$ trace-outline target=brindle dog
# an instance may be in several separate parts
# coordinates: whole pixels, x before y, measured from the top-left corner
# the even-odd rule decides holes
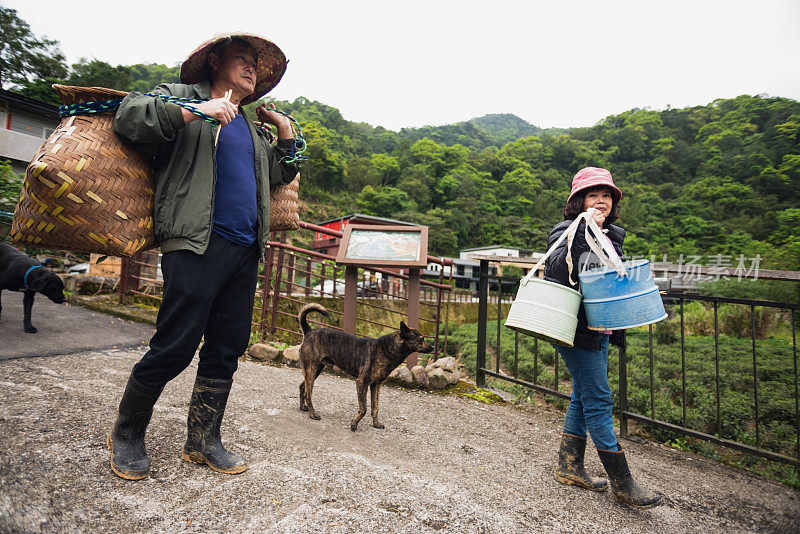
[[[371,413],[374,427],[381,429],[385,426],[378,421],[379,398],[379,389],[390,373],[396,368],[413,352],[433,353],[433,346],[425,340],[421,333],[401,322],[399,331],[377,338],[358,337],[332,328],[311,329],[307,321],[307,315],[313,311],[330,318],[326,309],[321,305],[313,303],[303,307],[298,315],[304,338],[298,354],[304,375],[304,382],[299,385],[300,401],[300,411],[309,411],[309,417],[316,420],[322,419],[314,409],[311,398],[314,382],[326,365],[335,365],[351,376],[355,377],[359,411],[351,423],[351,430],[356,432],[358,424],[366,413],[366,396],[368,387],[371,393]]]

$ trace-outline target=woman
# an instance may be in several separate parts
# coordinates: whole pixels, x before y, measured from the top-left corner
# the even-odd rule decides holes
[[[624,332],[593,331],[589,329],[585,309],[581,303],[573,347],[554,346],[561,356],[572,377],[572,394],[564,425],[559,455],[559,463],[554,473],[555,479],[561,483],[575,485],[595,491],[604,491],[607,486],[607,481],[590,477],[583,466],[587,429],[592,439],[611,482],[612,493],[618,500],[640,508],[650,508],[660,503],[661,495],[643,488],[634,481],[629,471],[624,453],[613,432],[612,401],[608,378],[608,343],[624,346]],[[595,208],[594,219],[606,235],[619,259],[623,257],[622,246],[626,230],[612,224],[618,217],[621,192],[615,185],[609,171],[601,168],[587,167],[579,171],[573,178],[570,196],[563,211],[565,220],[554,227],[548,238],[548,250],[577,216],[591,208]],[[567,260],[568,248],[566,239],[548,259],[545,266],[545,278],[573,288],[577,286],[579,272],[585,267],[590,268],[602,265],[597,257],[591,253],[584,235],[584,223],[580,225],[571,246],[571,267]]]

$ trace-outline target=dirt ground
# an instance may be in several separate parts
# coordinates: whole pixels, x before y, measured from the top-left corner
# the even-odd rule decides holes
[[[179,459],[195,365],[169,384],[156,406],[146,441],[154,469],[148,479],[136,482],[120,480],[110,471],[105,439],[132,365],[143,355],[143,348],[96,351],[0,361],[0,532],[487,532],[496,533],[529,532],[797,532],[800,524],[800,492],[693,455],[654,444],[623,441],[634,474],[640,482],[666,494],[666,504],[649,511],[634,510],[617,503],[608,492],[595,493],[561,485],[552,479],[562,414],[550,409],[502,404],[487,405],[468,398],[387,387],[381,392],[383,430],[373,429],[367,416],[355,434],[348,427],[356,407],[353,381],[324,373],[315,386],[315,406],[324,419],[314,422],[298,410],[299,370],[244,362],[240,364],[223,427],[223,441],[250,461],[250,470],[238,476],[224,475]],[[587,454],[588,471],[600,476],[603,470],[595,454]]]

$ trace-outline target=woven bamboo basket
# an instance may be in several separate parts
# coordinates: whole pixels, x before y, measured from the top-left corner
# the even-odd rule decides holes
[[[293,230],[299,228],[299,181],[300,175],[299,172],[292,182],[286,185],[272,186],[270,190],[270,231]]]
[[[21,195],[15,211],[11,234],[12,241],[22,245],[121,256],[129,256],[138,251],[153,248],[156,244],[153,232],[153,172],[151,162],[113,133],[114,112],[104,112],[90,115],[77,115],[65,118],[38,151],[27,168]],[[124,97],[127,93],[110,89],[53,85],[54,89],[65,104],[102,101]]]
[[[23,245],[125,257],[157,246],[153,231],[153,171],[151,162],[113,132],[113,111],[86,115],[77,115],[63,119],[58,127],[37,152],[27,169],[21,196],[16,208],[11,233],[11,241]],[[270,231],[299,229],[299,174],[289,185],[270,187]],[[55,84],[53,88],[66,105],[123,98],[128,93],[107,88],[63,86]]]

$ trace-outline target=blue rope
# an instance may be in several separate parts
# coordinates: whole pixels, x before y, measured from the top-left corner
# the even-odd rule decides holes
[[[291,155],[283,158],[281,158],[281,162],[293,163],[297,161],[308,160],[308,157],[301,155],[307,150],[307,144],[305,140],[299,123],[290,115],[280,110],[276,109],[271,105],[271,111],[274,111],[288,118],[297,129],[297,133],[293,133],[294,147]],[[265,129],[271,137],[272,135],[271,131]]]
[[[115,110],[120,106],[122,99],[63,105],[59,106],[59,114],[61,118],[82,114],[88,114],[101,113]],[[287,113],[272,107],[271,111],[274,111],[288,118],[296,129],[293,127],[293,137],[294,145],[291,155],[281,158],[281,162],[292,163],[309,159],[303,154],[308,147],[303,135],[302,129],[297,121]],[[177,105],[189,111],[212,125],[219,125],[219,121],[191,105],[206,102],[202,100],[192,99],[153,93],[144,93],[145,96],[155,97]],[[267,135],[270,142],[274,141],[274,136],[270,130],[262,125],[256,127]]]
[[[121,103],[123,99],[116,99],[107,101],[89,102],[59,106],[59,113],[60,117],[67,117],[79,114],[87,114],[100,113],[117,109]],[[174,103],[200,117],[201,119],[214,125],[219,125],[218,120],[200,111],[190,104],[194,104],[203,103],[203,100],[191,99],[153,93],[144,93],[145,96],[159,98],[168,102]]]
[[[0,212],[0,217],[5,217],[11,219],[13,219],[13,212],[1,211]]]

